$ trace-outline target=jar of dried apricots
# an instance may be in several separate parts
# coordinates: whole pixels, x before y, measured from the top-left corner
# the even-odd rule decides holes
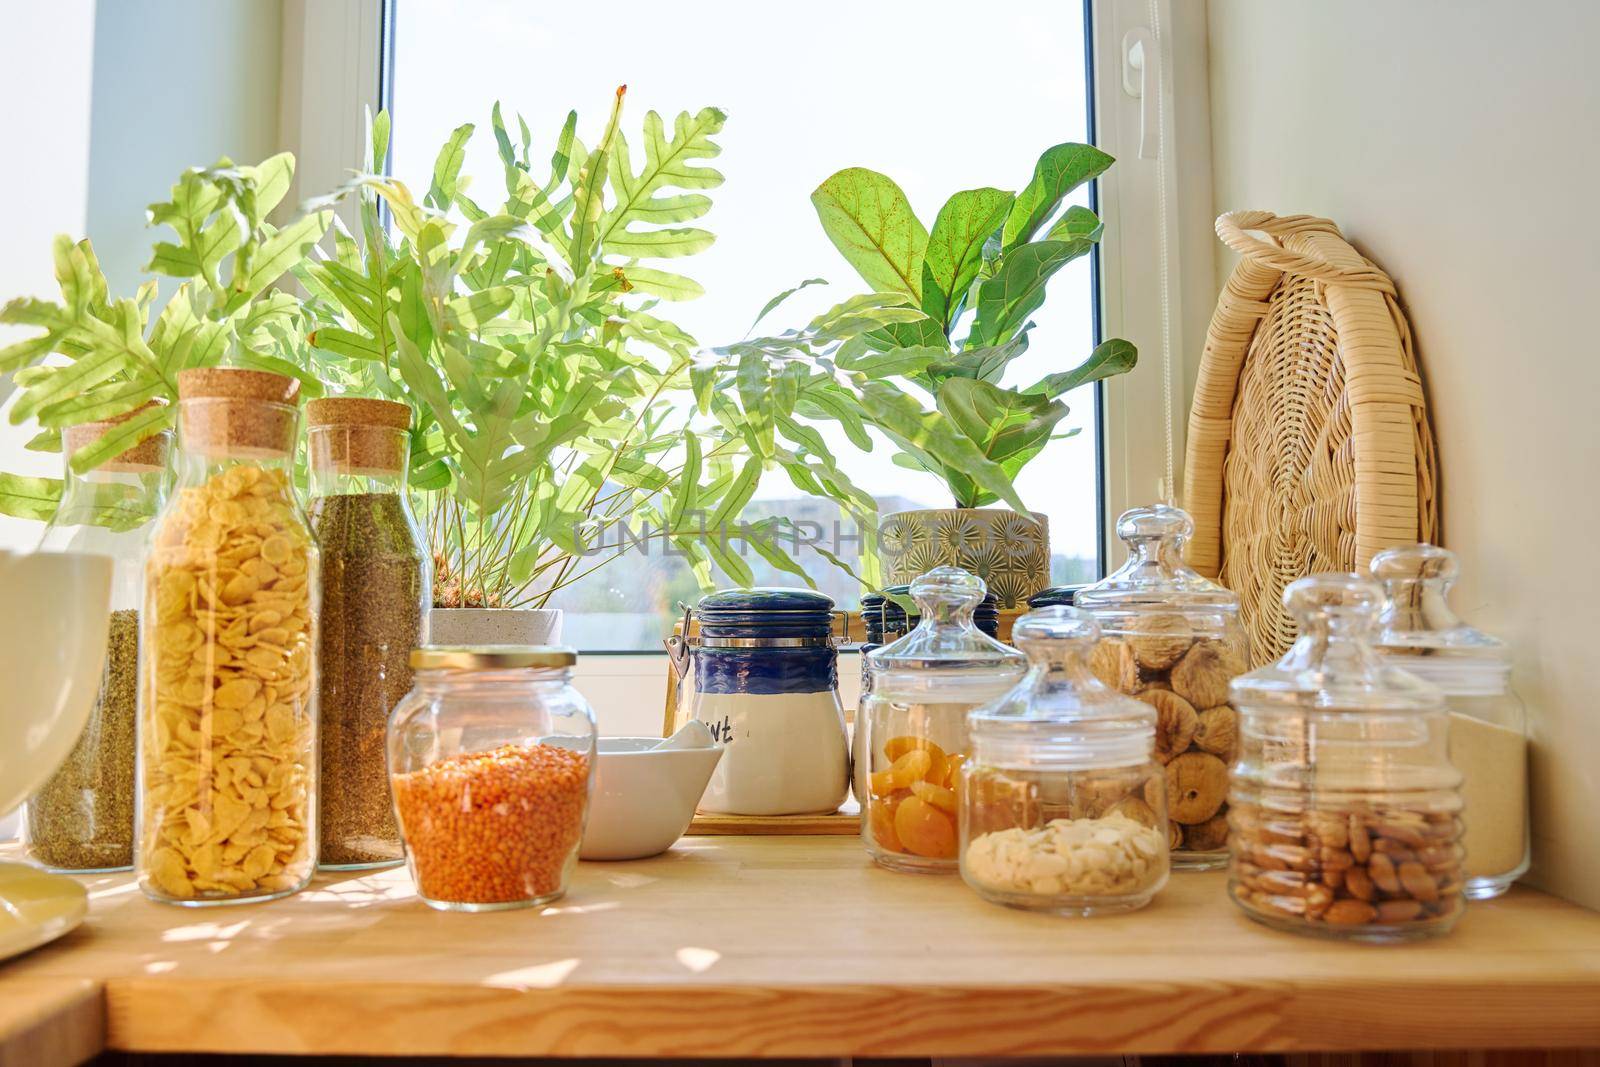
[[[1302,635],[1278,663],[1243,676],[1231,688],[1241,715],[1240,757],[1234,769],[1230,811],[1231,895],[1251,918],[1283,930],[1365,941],[1398,941],[1449,932],[1463,911],[1462,776],[1448,758],[1449,717],[1441,690],[1379,657],[1372,644],[1383,593],[1376,583],[1354,574],[1322,574],[1294,582],[1285,592],[1284,602]]]
[[[563,895],[578,858],[593,776],[596,724],[590,707],[570,681],[577,654],[566,648],[532,646],[430,647],[412,652],[415,688],[396,706],[389,726],[388,755],[395,809],[411,874],[423,902],[441,910],[486,911],[545,904]]]
[[[871,691],[863,701],[861,718],[865,726],[868,794],[861,828],[868,852],[882,867],[912,872],[953,872],[957,867],[957,788],[960,767],[968,752],[967,712],[1005,693],[1025,673],[1026,657],[977,630],[972,617],[987,592],[981,578],[955,567],[939,567],[918,578],[909,589],[920,610],[920,623],[906,636],[869,654],[872,676]]]
[[[236,367],[180,371],[178,481],[174,494],[155,524],[145,570],[139,645],[138,877],[141,889],[154,900],[185,904],[214,904],[271,899],[305,887],[316,863],[316,665],[319,557],[290,481],[298,415],[298,382],[284,376]]]
[[[969,714],[972,755],[961,771],[960,844],[962,878],[983,897],[1005,905],[1083,916],[1131,910],[1146,905],[1167,881],[1169,866],[1164,769],[1154,755],[1156,712],[1150,706],[1107,688],[1091,672],[1088,659],[1100,632],[1091,616],[1072,607],[1054,606],[1033,611],[1017,621],[1012,636],[1031,661],[1028,673],[1007,695]]]
[[[1077,591],[1073,603],[1094,615],[1102,633],[1089,665],[1103,683],[1151,706],[1157,714],[1156,755],[1166,769],[1169,828],[1175,870],[1217,869],[1226,863],[1228,767],[1234,758],[1238,716],[1229,699],[1229,683],[1246,669],[1247,649],[1237,595],[1193,571],[1183,561],[1183,547],[1193,531],[1193,520],[1181,509],[1160,505],[1127,511],[1118,519],[1117,534],[1128,546],[1127,562],[1100,582]]]

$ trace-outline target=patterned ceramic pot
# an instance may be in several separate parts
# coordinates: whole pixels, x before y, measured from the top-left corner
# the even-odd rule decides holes
[[[956,566],[978,575],[998,598],[1000,609],[1026,608],[1028,598],[1049,585],[1050,558],[1047,517],[1041,514],[1031,516],[1004,509],[934,509],[891,513],[882,519],[880,543],[888,585],[907,583],[938,566]]]

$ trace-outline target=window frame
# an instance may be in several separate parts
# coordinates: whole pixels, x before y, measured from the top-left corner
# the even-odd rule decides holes
[[[1098,337],[1121,336],[1137,344],[1141,358],[1135,370],[1097,386],[1102,521],[1100,555],[1102,569],[1114,566],[1116,517],[1128,507],[1159,500],[1166,494],[1166,434],[1151,432],[1151,411],[1170,426],[1175,474],[1181,475],[1187,403],[1198,351],[1213,297],[1210,158],[1204,12],[1172,0],[1085,0],[1089,125],[1095,143],[1119,160],[1094,186],[1093,202],[1108,228],[1093,261]],[[314,190],[331,188],[362,167],[363,115],[389,99],[393,72],[393,0],[285,0],[280,125],[284,140],[299,160],[292,204]],[[596,675],[648,674],[664,653],[596,653],[579,663],[606,662]],[[1157,89],[1137,98],[1124,90],[1127,45],[1138,38],[1152,46],[1145,84]],[[1167,270],[1153,269],[1165,240]]]

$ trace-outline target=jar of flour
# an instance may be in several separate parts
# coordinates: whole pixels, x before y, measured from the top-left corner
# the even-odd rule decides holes
[[[716,592],[702,598],[690,614],[699,621],[697,638],[671,638],[667,644],[680,678],[679,699],[686,703],[687,717],[701,721],[726,750],[698,806],[701,812],[761,816],[834,812],[846,798],[849,782],[849,748],[837,680],[837,653],[832,634],[833,601],[825,595],[801,589],[761,588]]]

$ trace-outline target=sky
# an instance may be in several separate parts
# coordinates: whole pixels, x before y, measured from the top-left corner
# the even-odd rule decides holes
[[[886,3],[814,0],[802,5],[679,0],[669,6],[627,1],[598,7],[490,0],[466,6],[433,0],[396,0],[392,169],[421,196],[440,144],[462,122],[478,123],[464,169],[480,178],[472,193],[483,203],[499,203],[503,187],[488,116],[497,99],[508,117],[520,111],[534,132],[535,158],[546,157],[568,109],[578,109],[580,137],[593,144],[617,84],[629,85],[623,128],[640,160],[639,129],[648,109],[671,116],[713,105],[729,113],[716,166],[728,180],[711,194],[716,207],[698,224],[719,235],[709,252],[668,265],[700,281],[708,295],[661,309],[707,346],[736,341],[768,298],[808,277],[830,282],[803,292],[763,325],[764,332],[802,324],[813,314],[866,288],[824,235],[808,197],[817,184],[841,167],[867,166],[899,182],[926,226],[951,192],[982,186],[1021,190],[1041,150],[1060,142],[1087,140],[1082,6],[1057,0],[997,0],[981,6],[944,0]],[[1073,410],[1060,426],[1084,428],[1078,437],[1052,445],[1016,479],[1023,501],[1049,516],[1054,552],[1093,557],[1097,547],[1093,395],[1086,388],[1066,397]],[[1027,354],[1011,366],[1007,384],[1023,384],[1079,364],[1092,348],[1092,291],[1087,258],[1071,265],[1053,279]],[[834,431],[831,441],[845,468],[869,492],[908,496],[928,506],[950,505],[940,481],[891,465],[888,445],[861,454]],[[775,471],[762,483],[762,496],[791,496],[795,490]]]

